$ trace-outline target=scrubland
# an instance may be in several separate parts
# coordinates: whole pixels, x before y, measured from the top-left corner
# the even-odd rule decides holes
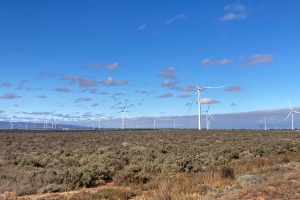
[[[6,132],[0,133],[0,198],[5,199],[144,199],[164,200],[170,199],[253,199],[262,197],[279,199],[300,198],[300,184],[299,180],[300,160],[300,132],[284,130],[273,131],[235,130],[211,130],[207,131],[189,130],[142,130],[104,131],[84,131],[80,132],[64,131],[35,133],[31,132],[20,133]]]

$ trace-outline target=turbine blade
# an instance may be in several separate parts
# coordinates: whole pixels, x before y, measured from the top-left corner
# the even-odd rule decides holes
[[[187,71],[186,72],[189,77],[193,82],[198,89],[199,87],[196,83],[191,77]]]
[[[222,88],[227,86],[218,86],[216,87],[201,87],[205,89],[218,88]]]
[[[292,110],[292,108],[290,102],[287,100],[291,110]]]
[[[215,121],[214,117],[209,113],[208,113],[211,118]]]
[[[193,100],[188,110],[187,115],[189,113],[190,109],[193,104],[195,99],[197,96],[198,91],[197,91],[194,96]]]
[[[288,118],[292,113],[293,112],[290,112],[284,121],[286,121]]]
[[[129,119],[132,120],[125,111],[124,112]]]
[[[300,112],[296,111],[292,111],[295,113],[300,113]]]

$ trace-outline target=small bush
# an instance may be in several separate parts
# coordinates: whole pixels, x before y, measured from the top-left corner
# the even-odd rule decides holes
[[[234,179],[234,169],[230,167],[224,166],[221,168],[221,177],[223,178],[227,178]]]

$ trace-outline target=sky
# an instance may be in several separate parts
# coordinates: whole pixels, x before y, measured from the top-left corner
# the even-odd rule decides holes
[[[195,83],[202,87],[226,87],[201,90],[201,108],[204,112],[209,106],[209,112],[217,119],[211,123],[211,128],[259,128],[263,122],[262,117],[267,116],[271,128],[291,128],[291,118],[284,121],[290,111],[288,99],[294,110],[300,111],[299,78],[299,56],[300,34],[299,13],[300,1],[296,0],[285,1],[221,0],[188,0],[141,1],[133,0],[67,0],[63,1],[37,0],[20,1],[14,0],[2,0],[0,4],[0,120],[9,121],[12,117],[16,120],[40,121],[44,118],[63,122],[91,124],[100,113],[104,123],[111,127],[120,126],[121,111],[125,104],[127,113],[131,119],[138,118],[139,127],[151,127],[154,115],[159,127],[173,127],[172,121],[176,120],[176,127],[197,127],[197,100],[193,101],[196,93]],[[294,113],[295,127],[300,127],[300,114]],[[131,127],[134,122],[127,118],[125,122],[127,127]],[[202,112],[201,125],[205,128],[205,113]]]

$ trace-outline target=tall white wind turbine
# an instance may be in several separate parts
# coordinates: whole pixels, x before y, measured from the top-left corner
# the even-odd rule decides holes
[[[13,123],[18,121],[15,121],[13,117],[12,117],[9,124],[11,124],[11,129],[13,129]]]
[[[100,123],[101,119],[101,115],[99,111],[98,112],[98,127],[99,131],[101,127]]]
[[[188,75],[195,85],[197,89],[196,93],[192,102],[187,113],[188,113],[191,107],[192,106],[195,99],[198,94],[198,127],[200,131],[201,129],[201,109],[200,96],[200,92],[206,89],[217,88],[222,88],[227,86],[210,87],[201,87],[197,85],[195,81],[191,78],[191,76],[187,73]]]
[[[210,121],[212,118],[215,122],[215,120],[211,114],[209,113],[209,109],[210,105],[209,105],[207,110],[205,111],[206,113],[206,122],[207,130],[210,130]]]
[[[177,121],[175,119],[172,123],[173,125],[173,129],[177,128],[176,127],[176,123]]]
[[[29,120],[23,120],[26,124],[26,129],[28,129],[27,122],[28,124]]]
[[[266,116],[261,119],[264,120],[264,130],[266,130],[266,120],[267,120]]]
[[[156,126],[155,122],[156,123],[155,119],[156,121],[156,117],[153,117],[152,124],[153,122],[153,128],[154,130]]]
[[[294,113],[298,113],[299,115],[300,112],[296,111],[293,110],[291,105],[288,100],[287,100],[291,110],[290,112],[284,121],[286,121],[291,114],[292,116],[292,130],[294,130],[294,119],[293,115]]]
[[[115,113],[117,114],[118,113],[122,113],[121,130],[122,128],[123,130],[125,126],[124,125],[124,114],[131,120],[132,120],[128,115],[125,110],[126,108],[126,100],[123,108],[120,112]]]

